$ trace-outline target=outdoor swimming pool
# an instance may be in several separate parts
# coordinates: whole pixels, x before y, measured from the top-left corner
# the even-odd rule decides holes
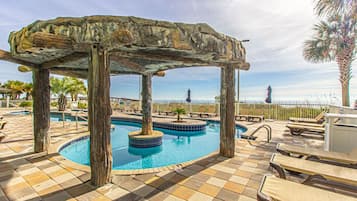
[[[134,148],[128,146],[128,133],[140,129],[141,125],[137,123],[133,123],[113,120],[112,122],[115,126],[115,130],[112,131],[111,140],[113,153],[113,170],[120,170],[143,169],[161,167],[180,163],[200,158],[219,149],[219,123],[211,122],[207,122],[206,130],[198,132],[186,132],[154,128],[161,131],[165,134],[163,138],[162,145],[154,148]],[[89,139],[87,136],[86,138],[76,141],[71,142],[60,149],[60,154],[66,158],[74,162],[85,165],[89,165],[90,160],[89,155]],[[239,137],[240,133],[245,132],[246,129],[241,127],[237,127],[237,137]]]

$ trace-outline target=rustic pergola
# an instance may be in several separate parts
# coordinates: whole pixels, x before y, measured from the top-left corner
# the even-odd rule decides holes
[[[110,75],[129,74],[137,74],[142,76],[142,109],[143,113],[142,124],[142,130],[150,134],[152,130],[151,104],[152,86],[152,76],[156,74],[161,75],[163,71],[176,68],[203,66],[216,66],[221,67],[220,129],[220,155],[227,157],[233,157],[235,148],[234,92],[234,69],[249,70],[249,64],[245,60],[246,52],[240,41],[219,33],[206,24],[186,24],[144,19],[135,17],[107,16],[91,16],[79,18],[60,18],[44,21],[37,21],[16,32],[12,32],[9,37],[10,52],[0,50],[0,59],[31,67],[33,74],[34,93],[33,116],[34,148],[34,152],[46,152],[50,143],[50,138],[48,131],[50,124],[50,94],[49,73],[79,77],[88,80],[88,122],[90,133],[90,148],[91,180],[94,185],[102,185],[109,182],[112,165],[112,155],[110,137],[111,116],[110,97]]]

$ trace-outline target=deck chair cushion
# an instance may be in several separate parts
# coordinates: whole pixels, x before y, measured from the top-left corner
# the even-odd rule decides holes
[[[277,150],[282,153],[288,153],[306,156],[315,156],[322,160],[326,160],[333,161],[346,164],[357,164],[357,148],[352,152],[350,154],[335,152],[331,152],[312,148],[293,145],[289,145],[281,143],[278,143],[276,147]],[[355,155],[353,152],[356,152]]]
[[[277,164],[283,168],[287,170],[293,171],[301,173],[308,175],[319,175],[329,180],[353,186],[357,186],[357,169],[355,169],[326,164],[307,160],[303,160],[278,154],[273,154],[271,160],[270,164]]]
[[[343,201],[357,201],[357,198],[355,198],[325,190],[305,185],[285,180],[272,176],[265,175],[262,180],[260,188],[258,191],[258,200],[265,200],[259,197],[265,197],[271,200],[288,201]]]

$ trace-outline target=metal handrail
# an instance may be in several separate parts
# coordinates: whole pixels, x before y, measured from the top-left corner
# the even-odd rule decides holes
[[[265,124],[264,124],[260,126],[253,131],[247,138],[248,139],[253,139],[254,136],[259,130],[264,128],[267,132],[267,142],[269,143],[271,141],[272,137],[272,129],[269,125]]]
[[[79,116],[79,114],[84,114],[84,112],[82,111],[76,111],[75,116],[76,124],[76,128],[78,131],[78,119],[81,119],[85,121],[88,121],[88,119],[82,116]]]

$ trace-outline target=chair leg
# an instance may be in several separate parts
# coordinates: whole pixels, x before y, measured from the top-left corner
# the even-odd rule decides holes
[[[286,174],[284,169],[279,165],[273,162],[270,162],[270,166],[278,172],[280,178],[285,179],[286,179]]]
[[[317,183],[326,183],[327,180],[323,177],[320,175],[311,175],[307,177],[307,179],[302,182],[303,184],[310,185]]]
[[[328,187],[336,188],[339,189],[352,192],[355,193],[357,192],[357,187],[355,186],[350,185],[337,182],[331,181],[327,179],[320,175],[310,175],[306,180],[301,183],[308,185],[319,184]]]
[[[292,128],[288,128],[290,129],[290,133],[293,135],[301,135],[302,134],[304,130],[302,129]]]

